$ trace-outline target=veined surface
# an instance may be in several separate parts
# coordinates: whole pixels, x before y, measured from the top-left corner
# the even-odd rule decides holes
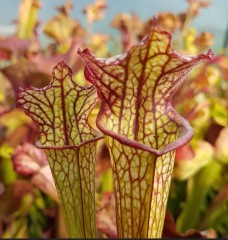
[[[75,84],[72,80],[72,71],[62,62],[54,68],[53,75],[53,80],[47,87],[40,89],[35,88],[21,89],[18,95],[18,105],[24,109],[27,115],[31,117],[38,126],[40,131],[40,135],[36,145],[40,148],[45,149],[62,205],[66,225],[69,237],[76,238],[88,238],[95,237],[96,232],[95,225],[95,191],[94,187],[95,181],[94,174],[95,168],[96,146],[97,140],[103,136],[91,128],[88,123],[88,116],[98,101],[96,90],[93,86],[88,88],[81,87]]]
[[[72,79],[72,71],[62,62],[56,66],[53,71],[53,79],[47,87],[40,89],[31,87],[25,90],[21,89],[20,90],[17,101],[19,106],[24,109],[26,114],[30,116],[38,126],[40,130],[40,135],[36,145],[41,148],[57,147],[59,148],[79,146],[85,142],[95,140],[100,137],[99,133],[92,129],[89,125],[87,120],[88,116],[97,103],[98,101],[96,90],[93,86],[86,88],[77,85]]]
[[[94,84],[102,101],[102,105],[97,124],[100,129],[107,135],[111,135],[121,142],[134,145],[136,140],[138,143],[138,147],[150,149],[159,155],[162,154],[161,150],[171,143],[177,140],[183,145],[183,134],[186,142],[191,138],[192,134],[190,127],[182,117],[175,112],[170,103],[172,95],[182,83],[193,68],[198,65],[206,62],[210,60],[212,56],[212,51],[205,55],[201,55],[197,57],[182,56],[173,50],[170,45],[171,37],[169,33],[154,28],[146,38],[139,44],[131,48],[127,53],[108,59],[103,59],[97,58],[87,49],[78,52],[86,62],[85,75],[87,80]],[[185,127],[189,129],[184,133]],[[175,149],[176,146],[171,148]]]
[[[194,67],[210,60],[213,54],[210,50],[207,54],[196,57],[181,56],[170,47],[171,37],[169,33],[159,30],[155,26],[143,41],[130,49],[127,53],[107,59],[97,58],[87,49],[78,52],[86,62],[85,75],[87,80],[94,84],[102,101],[101,109],[98,115],[97,126],[107,137],[111,156],[116,196],[118,233],[119,237],[133,237],[152,238],[161,237],[174,159],[175,149],[189,141],[193,134],[190,125],[171,107],[171,100],[172,96]]]
[[[84,145],[77,149],[67,149],[61,150],[45,149],[57,188],[63,210],[69,237],[73,238],[81,233],[81,238],[87,237],[94,238],[96,233],[95,224],[95,194],[94,196],[95,188],[94,184],[95,174],[96,141]]]
[[[110,148],[111,161],[112,165],[116,194],[116,199],[118,232],[118,236],[122,238],[148,238],[161,237],[163,226],[163,220],[165,216],[167,202],[174,161],[174,151],[169,152],[159,157],[149,152],[127,146],[120,143],[112,138],[108,137],[108,141]]]

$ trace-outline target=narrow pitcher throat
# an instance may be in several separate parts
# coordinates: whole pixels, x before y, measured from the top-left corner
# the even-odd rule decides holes
[[[118,237],[123,238],[127,237],[134,238],[154,238],[161,237],[168,195],[169,189],[173,168],[175,155],[175,151],[170,151],[160,156],[151,153],[147,151],[139,150],[131,146],[122,144],[118,142],[111,137],[109,140],[111,160],[113,170],[115,187],[115,196],[117,204],[117,210]]]
[[[142,150],[157,155],[155,156],[160,156],[166,153],[174,150],[182,146],[188,142],[190,141],[193,136],[193,132],[192,128],[188,122],[188,121],[183,118],[174,111],[175,115],[172,120],[177,124],[178,124],[178,131],[179,131],[178,135],[179,135],[175,141],[171,141],[167,144],[158,149],[156,149],[143,143],[133,139],[131,139],[124,135],[122,135],[117,132],[113,131],[114,130],[108,128],[106,123],[104,122],[103,121],[102,116],[103,118],[103,113],[102,108],[98,114],[97,121],[97,126],[99,130],[109,137],[120,142],[120,143],[133,148]]]
[[[89,139],[85,141],[82,141],[81,143],[73,145],[64,145],[60,146],[56,145],[50,145],[42,144],[38,139],[35,144],[37,148],[44,149],[44,150],[47,149],[56,150],[73,149],[79,149],[85,145],[91,143],[96,143],[96,142],[104,137],[102,133],[98,132],[96,132],[96,136],[93,138]]]

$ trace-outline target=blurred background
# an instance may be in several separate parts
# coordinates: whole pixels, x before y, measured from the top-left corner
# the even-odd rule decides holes
[[[187,1],[181,0],[173,0],[171,4],[164,0],[156,0],[152,1],[148,0],[143,0],[143,2],[139,0],[134,1],[134,5],[130,0],[118,1],[111,1],[107,1],[109,7],[106,10],[103,20],[94,23],[94,32],[100,32],[113,35],[118,35],[117,31],[110,27],[110,23],[114,16],[121,12],[132,13],[136,13],[141,19],[145,20],[158,13],[159,12],[168,12],[177,13],[184,12],[188,5]],[[197,28],[198,31],[209,31],[213,33],[215,39],[213,49],[219,50],[219,48],[223,47],[225,43],[225,35],[228,28],[228,17],[227,13],[228,3],[226,0],[215,1],[211,1],[211,7],[204,9],[201,13],[199,18],[193,19],[191,25]],[[15,0],[11,2],[8,1],[4,3],[4,7],[1,11],[0,22],[0,34],[7,35],[15,33],[17,29],[15,22],[21,0]],[[40,2],[42,6],[38,13],[38,18],[43,24],[56,14],[55,8],[63,4],[64,0],[46,1],[41,0]],[[83,1],[73,1],[74,5],[75,5],[71,12],[72,17],[80,21],[81,25],[86,28],[88,24],[86,16],[82,11],[86,5],[93,3],[93,0],[85,0]],[[50,41],[45,36],[40,28],[39,30],[41,43],[45,47]]]
[[[77,54],[77,48],[89,48],[98,57],[109,57],[126,51],[133,45],[138,43],[149,31],[155,16],[160,28],[171,33],[173,37],[172,45],[180,54],[197,55],[212,49],[216,54],[212,62],[194,71],[184,85],[178,90],[173,99],[173,105],[178,112],[190,122],[195,134],[191,142],[177,150],[163,237],[188,237],[203,238],[228,237],[228,93],[228,17],[227,13],[228,1],[224,0],[215,1],[201,0],[174,0],[170,1],[160,0],[137,0],[107,1],[103,0],[65,1],[15,0],[0,2],[0,167],[0,238],[47,237],[66,237],[59,201],[45,153],[34,146],[38,131],[36,127],[22,110],[16,108],[16,94],[19,87],[25,88],[31,85],[40,88],[46,86],[50,81],[53,67],[63,60],[72,68],[74,81],[83,86],[90,85],[85,81],[83,73],[84,64]],[[115,209],[113,195],[113,188],[109,154],[105,142],[101,139],[97,149],[96,182],[97,236],[103,238],[116,236]],[[95,120],[99,109],[98,105],[90,117],[90,123],[95,128]]]

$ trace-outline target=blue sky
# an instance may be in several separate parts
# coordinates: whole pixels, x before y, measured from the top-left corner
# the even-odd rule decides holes
[[[108,6],[105,17],[102,21],[97,22],[94,26],[94,32],[102,32],[112,34],[117,34],[116,30],[110,28],[110,22],[115,15],[121,12],[134,12],[139,15],[142,19],[146,19],[154,15],[158,12],[163,11],[163,12],[170,11],[176,13],[184,11],[187,7],[187,2],[184,0],[107,0]],[[193,21],[192,25],[196,27],[201,31],[212,31],[216,36],[216,45],[221,46],[228,23],[228,0],[212,0],[212,4],[209,8],[202,10],[201,14]],[[18,7],[20,3],[20,0],[12,0],[4,1],[2,0],[0,4],[0,34],[10,34],[15,30],[12,21],[17,18],[18,12]],[[39,13],[39,19],[43,22],[45,22],[53,16],[56,12],[54,7],[61,5],[66,1],[62,0],[41,0],[43,6]],[[86,22],[85,17],[82,13],[83,6],[93,2],[93,0],[73,0],[74,5],[74,9],[71,16],[77,19],[86,27]]]

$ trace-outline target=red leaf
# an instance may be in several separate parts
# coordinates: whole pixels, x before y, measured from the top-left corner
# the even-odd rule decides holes
[[[47,160],[45,155],[43,151],[36,148],[32,145],[28,143],[27,143],[22,146],[17,146],[12,157],[15,170],[19,173],[23,175],[30,175],[34,174],[43,166],[47,164]]]

